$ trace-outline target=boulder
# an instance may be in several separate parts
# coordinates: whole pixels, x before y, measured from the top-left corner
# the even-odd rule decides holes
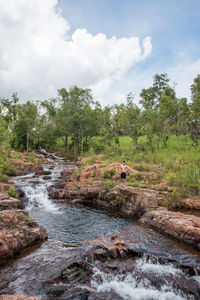
[[[12,198],[7,195],[0,193],[0,264],[4,263],[7,259],[13,257],[15,253],[19,252],[30,245],[40,242],[44,240],[48,237],[46,229],[43,227],[38,225],[35,220],[34,220],[29,217],[27,212],[21,209],[22,205],[20,200]]]
[[[178,212],[169,211],[165,208],[159,208],[159,209],[147,212],[140,220],[143,224],[147,224],[147,225],[159,230],[159,231],[163,233],[171,236],[177,239],[186,243],[195,246],[200,251],[200,218],[192,215],[189,215]]]
[[[17,199],[12,198],[5,194],[0,193],[0,211],[2,210],[14,208],[20,208],[21,206],[21,201]]]

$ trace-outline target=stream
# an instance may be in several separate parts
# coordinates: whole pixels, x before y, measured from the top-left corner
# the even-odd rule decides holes
[[[136,300],[151,300],[155,299],[162,300],[195,299],[200,299],[200,278],[199,274],[200,266],[200,255],[198,251],[194,250],[190,247],[165,236],[149,228],[143,227],[136,221],[128,220],[99,209],[91,208],[79,205],[63,205],[54,203],[48,196],[48,189],[57,183],[61,177],[61,173],[66,167],[71,168],[75,166],[65,165],[59,161],[53,168],[51,163],[43,166],[44,170],[51,171],[51,179],[45,180],[43,176],[35,177],[33,172],[24,176],[19,176],[14,179],[14,183],[25,193],[24,202],[29,213],[36,221],[47,229],[50,240],[57,241],[66,246],[69,245],[78,248],[82,246],[82,242],[110,233],[115,233],[119,230],[125,231],[131,234],[135,247],[146,253],[150,253],[168,258],[176,259],[180,264],[185,263],[190,265],[196,270],[193,274],[189,274],[170,262],[162,264],[156,260],[152,260],[146,255],[136,258],[134,262],[135,266],[134,270],[119,274],[105,272],[94,264],[93,267],[93,275],[91,279],[91,289],[97,291],[101,297],[92,299],[113,299]],[[27,280],[19,271],[17,282],[11,284],[14,292],[18,292],[25,295],[34,295],[42,298],[42,292],[26,292],[23,286]],[[188,294],[183,287],[191,284],[194,291]],[[21,259],[21,266],[28,264],[27,257]],[[33,261],[37,255],[37,250],[29,255]],[[68,299],[57,296],[44,299]],[[91,298],[77,297],[69,299],[89,299]],[[20,270],[20,258],[17,268]],[[130,229],[125,229],[132,225]]]

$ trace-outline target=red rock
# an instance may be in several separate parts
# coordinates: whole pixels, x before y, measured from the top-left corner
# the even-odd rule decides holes
[[[14,256],[14,255],[30,245],[44,241],[48,237],[47,232],[45,228],[37,224],[35,220],[34,220],[29,217],[27,212],[16,208],[21,205],[20,201],[16,199],[7,196],[3,197],[1,194],[0,206],[1,210],[0,211],[0,264],[6,261],[5,260]]]
[[[143,216],[139,221],[143,223],[149,225],[154,228],[165,234],[167,234],[177,239],[194,246],[200,251],[200,218],[196,217],[196,216],[184,214],[179,212],[175,212],[169,211],[165,208],[161,208],[153,211],[150,211]]]
[[[64,188],[55,191],[51,191],[49,194],[52,199],[57,199],[58,203],[60,198],[64,204],[72,203],[76,198],[76,202],[84,204],[90,203],[97,206],[104,207],[111,210],[118,210],[122,215],[127,216],[139,216],[143,214],[147,209],[152,208],[157,208],[162,202],[162,195],[154,190],[133,187],[127,186],[118,185],[111,189],[105,191],[103,186],[99,182],[95,182],[91,185],[82,184],[76,188],[74,187],[64,186]]]
[[[75,170],[75,169],[68,168],[68,169],[63,170],[61,173],[61,174],[63,177],[67,177],[73,174]]]
[[[195,210],[200,210],[200,197],[193,197],[195,198],[190,198],[184,199],[179,202],[179,206],[182,208],[190,209]]]
[[[117,238],[117,234],[114,234],[111,236],[111,240],[113,240]]]
[[[35,297],[28,297],[17,295],[0,295],[0,300],[39,300],[39,298]]]

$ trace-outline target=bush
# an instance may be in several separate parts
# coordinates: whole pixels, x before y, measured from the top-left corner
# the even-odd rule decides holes
[[[31,153],[30,152],[27,156],[28,163],[29,162],[34,162],[35,160],[35,158],[33,154]]]
[[[101,137],[95,137],[91,138],[91,147],[92,147],[94,152],[98,154],[102,152],[105,148],[104,144]]]
[[[17,174],[17,168],[15,166],[8,162],[6,162],[3,166],[3,174],[10,176],[16,176]]]
[[[27,224],[30,228],[31,227],[33,226],[33,223],[32,219],[27,216],[26,215],[23,219]]]
[[[108,190],[114,187],[115,186],[115,182],[111,180],[109,181],[107,181],[104,186],[105,190]]]
[[[113,168],[109,170],[107,169],[105,169],[101,176],[103,180],[104,179],[109,179],[113,177],[116,173],[116,172]]]
[[[18,196],[18,195],[14,188],[12,187],[10,187],[8,191],[9,196],[15,198],[19,197]]]
[[[4,182],[5,183],[9,182],[8,181],[8,176],[0,173],[0,181]]]

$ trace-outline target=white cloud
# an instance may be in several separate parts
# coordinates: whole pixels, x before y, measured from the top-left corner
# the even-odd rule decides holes
[[[176,92],[178,97],[186,97],[190,102],[191,93],[190,88],[194,81],[194,79],[199,73],[200,75],[200,59],[196,60],[190,60],[186,58],[182,59],[177,65],[169,70],[169,77],[173,82],[177,83],[176,88]]]
[[[1,96],[7,96],[16,91],[21,98],[26,99],[48,98],[55,95],[57,90],[62,87],[68,88],[75,84],[82,87],[90,87],[94,89],[95,93],[101,95],[107,91],[113,83],[122,78],[131,67],[136,63],[143,60],[150,55],[152,48],[150,37],[145,37],[141,48],[138,37],[122,38],[118,39],[115,37],[108,39],[106,35],[101,33],[94,35],[88,33],[86,29],[78,29],[70,36],[70,26],[67,20],[63,16],[57,5],[57,0],[0,0],[0,86]]]

